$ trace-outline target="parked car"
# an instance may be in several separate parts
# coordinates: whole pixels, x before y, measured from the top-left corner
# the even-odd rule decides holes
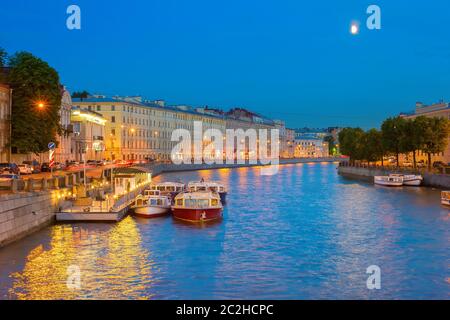
[[[95,160],[87,160],[86,163],[86,165],[90,165],[97,166],[97,161]]]
[[[18,166],[14,163],[0,163],[0,173],[5,173],[18,174],[16,175],[20,174],[20,171]]]
[[[32,170],[32,173],[40,173],[40,166],[39,162],[35,160],[30,160],[32,161],[23,161],[22,164],[25,164],[30,166]]]
[[[26,174],[26,175],[34,173],[33,172],[32,167],[30,165],[26,164],[20,164],[18,165],[20,173],[21,174]]]
[[[41,165],[41,172],[50,172],[51,170],[49,163],[45,162]]]

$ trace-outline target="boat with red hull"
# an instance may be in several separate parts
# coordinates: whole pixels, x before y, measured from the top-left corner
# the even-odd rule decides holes
[[[186,192],[178,194],[175,198],[174,204],[172,207],[172,211],[174,218],[191,222],[206,222],[221,219],[223,208],[219,194],[208,191],[202,191],[198,192]]]

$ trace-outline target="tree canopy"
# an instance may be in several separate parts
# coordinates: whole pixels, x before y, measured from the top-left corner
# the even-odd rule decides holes
[[[73,92],[72,97],[73,98],[79,98],[84,99],[89,98],[87,97],[91,94],[85,90],[84,91],[80,91],[80,92],[77,91]]]
[[[12,140],[11,145],[19,153],[38,153],[47,151],[47,146],[50,141],[56,141],[57,135],[61,133],[60,120],[59,112],[61,103],[61,91],[58,73],[44,61],[27,52],[18,52],[11,57],[9,63],[10,70],[7,81],[13,89],[12,104]]]

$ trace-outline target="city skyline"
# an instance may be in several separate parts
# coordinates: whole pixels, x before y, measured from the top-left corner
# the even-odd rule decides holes
[[[417,2],[408,2],[408,13],[401,3],[377,2],[381,9],[381,30],[369,30],[365,27],[367,2],[357,1],[347,4],[334,4],[330,1],[321,1],[317,4],[275,3],[267,1],[256,7],[231,1],[224,7],[202,1],[186,4],[175,1],[161,3],[153,1],[111,5],[106,2],[76,1],[81,9],[81,30],[67,30],[66,25],[68,0],[57,4],[17,2],[3,5],[9,14],[0,23],[2,45],[8,52],[29,51],[49,62],[60,74],[61,80],[71,92],[82,90],[109,95],[142,95],[151,99],[163,99],[172,105],[182,104],[223,108],[243,107],[276,119],[286,119],[288,127],[360,126],[364,128],[378,127],[384,118],[414,109],[416,100],[429,105],[442,99],[449,101],[447,88],[450,83],[448,44],[441,41],[447,31],[442,26],[450,5],[440,0],[425,8]],[[353,36],[349,30],[353,20],[360,24],[359,34]],[[127,14],[133,14],[134,20],[126,19]]]

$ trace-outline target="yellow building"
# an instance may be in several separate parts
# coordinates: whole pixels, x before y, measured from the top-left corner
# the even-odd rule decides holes
[[[71,146],[73,158],[76,161],[80,162],[86,160],[101,160],[105,158],[104,152],[105,148],[104,139],[105,125],[107,121],[102,115],[96,112],[79,108],[72,108],[71,115],[71,121],[73,128],[72,148]]]
[[[443,118],[450,119],[450,104],[442,101],[441,102],[429,105],[426,105],[420,102],[417,102],[414,112],[408,113],[403,113],[399,115],[402,117],[408,119],[412,119],[418,116],[435,117],[439,117]],[[445,163],[450,163],[450,137],[449,137],[446,149],[443,153],[437,154],[432,154],[432,161],[441,161]],[[423,153],[419,151],[416,156],[416,161],[423,161],[425,164],[428,161],[427,154]],[[412,161],[412,155],[407,155],[401,160],[405,160]]]
[[[105,158],[113,160],[139,160],[152,159],[169,161],[173,147],[179,142],[171,142],[172,131],[176,129],[185,129],[192,133],[194,128],[194,121],[202,121],[203,131],[214,127],[224,132],[226,122],[220,117],[213,115],[199,112],[187,106],[166,107],[162,101],[152,102],[143,101],[140,97],[116,97],[112,98],[98,97],[85,99],[73,99],[74,106],[100,113],[107,120],[105,128]]]

